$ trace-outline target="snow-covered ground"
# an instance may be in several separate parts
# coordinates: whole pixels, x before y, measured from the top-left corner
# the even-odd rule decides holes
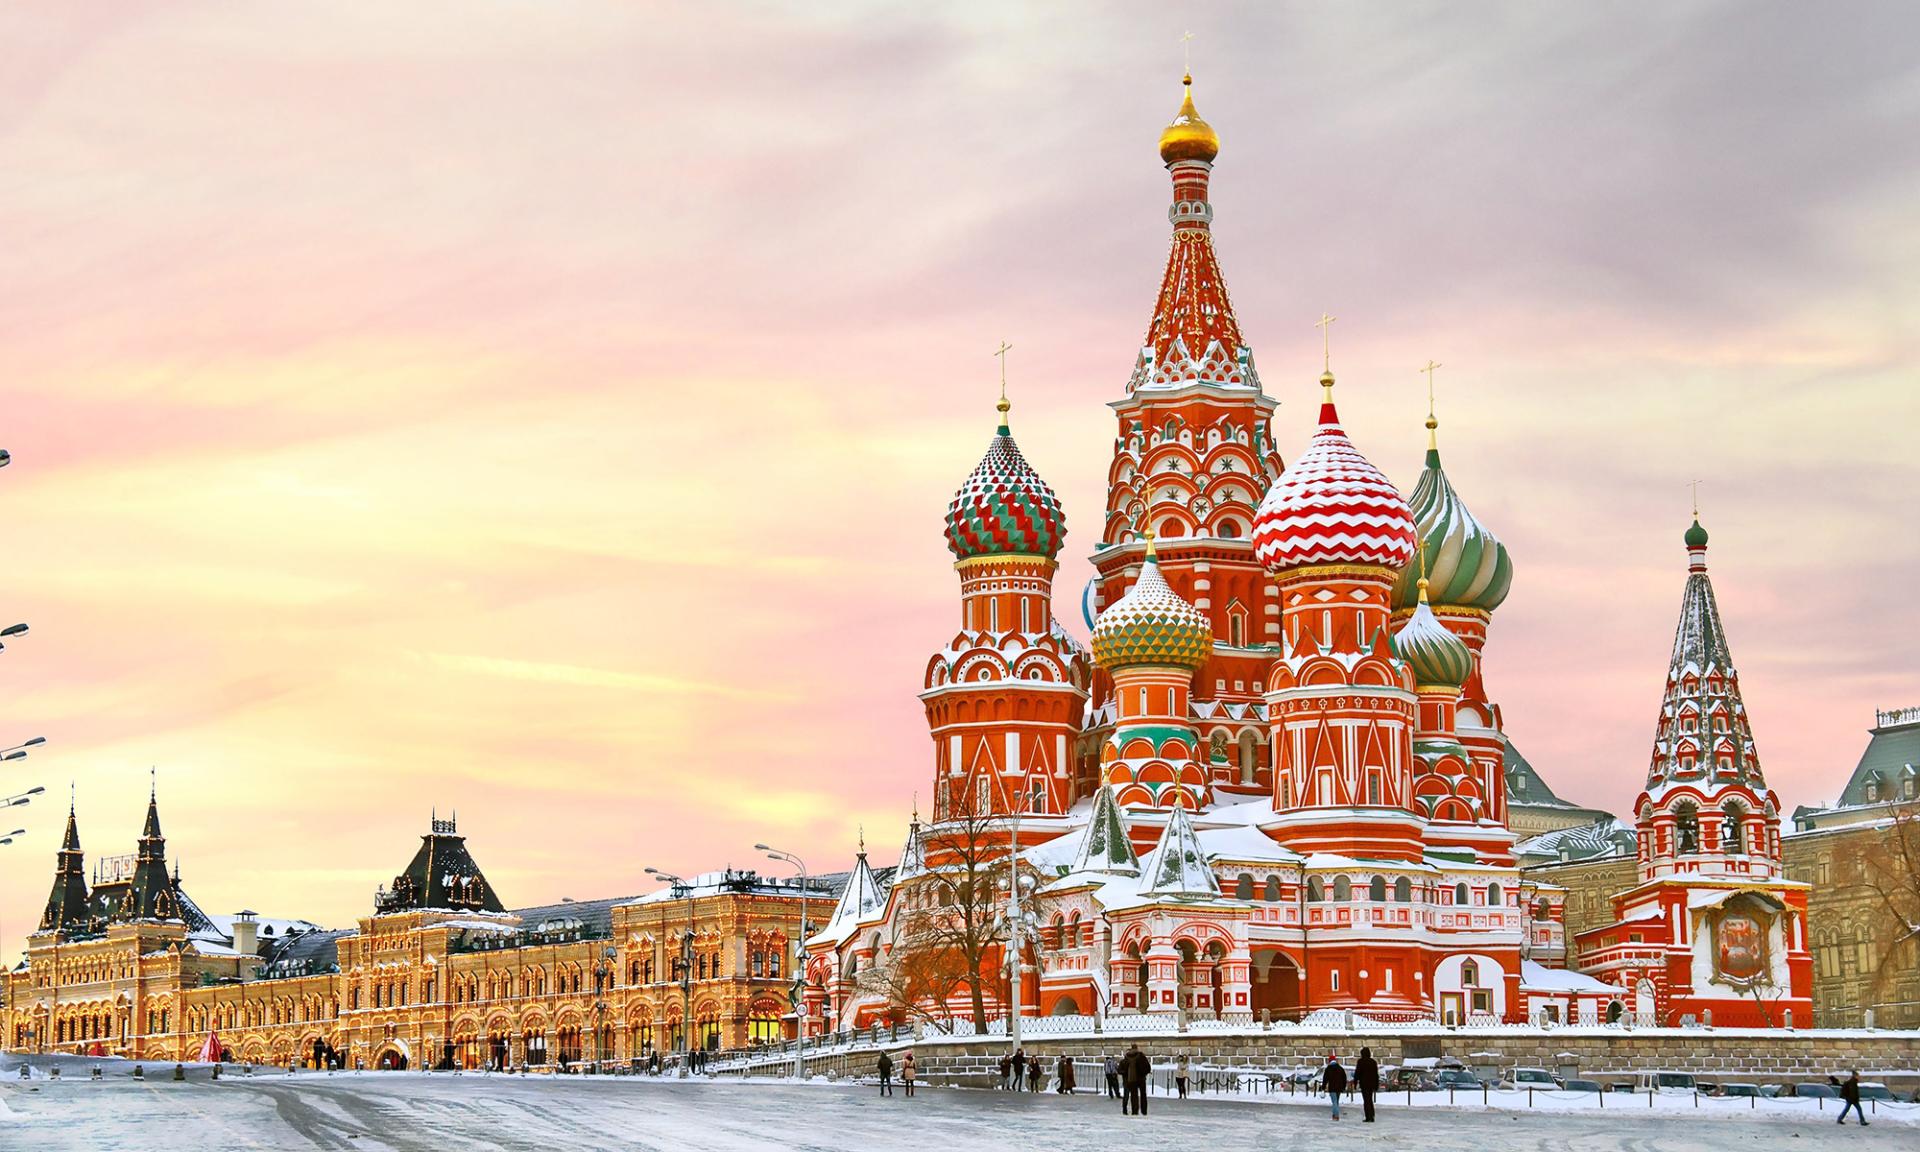
[[[880,1097],[871,1086],[723,1081],[346,1073],[188,1081],[73,1080],[0,1083],[0,1149],[144,1151],[183,1149],[354,1149],[363,1152],[442,1152],[447,1148],[528,1149],[576,1148],[732,1152],[766,1149],[941,1152],[1012,1149],[1070,1152],[1196,1144],[1214,1152],[1263,1148],[1310,1138],[1316,1148],[1418,1149],[1422,1152],[1633,1149],[1637,1152],[1694,1152],[1795,1141],[1796,1152],[1831,1145],[1867,1149],[1913,1147],[1915,1110],[1882,1114],[1866,1130],[1837,1131],[1832,1112],[1776,1111],[1678,1097],[1635,1109],[1558,1107],[1481,1108],[1383,1104],[1378,1124],[1363,1125],[1353,1107],[1337,1125],[1327,1118],[1324,1100],[1155,1099],[1146,1118],[1128,1118],[1104,1098],[922,1088],[914,1099]]]

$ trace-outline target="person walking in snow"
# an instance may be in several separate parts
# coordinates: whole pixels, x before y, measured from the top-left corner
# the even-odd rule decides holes
[[[1368,1047],[1363,1047],[1357,1060],[1354,1076],[1355,1085],[1361,1097],[1363,1108],[1363,1122],[1375,1122],[1375,1096],[1379,1089],[1379,1072],[1378,1065]]]
[[[1058,1059],[1056,1069],[1056,1092],[1060,1094],[1072,1094],[1075,1089],[1075,1077],[1073,1063],[1071,1057],[1063,1053]]]
[[[1115,1057],[1109,1055],[1104,1058],[1103,1067],[1108,1098],[1117,1099],[1121,1098],[1119,1062]]]
[[[1027,1058],[1023,1048],[1017,1048],[1013,1054],[1012,1061],[1013,1091],[1021,1091],[1025,1090],[1025,1085]]]
[[[904,1090],[904,1094],[908,1099],[914,1096],[915,1062],[912,1051],[907,1051],[903,1057],[901,1067],[901,1078]]]
[[[1179,1099],[1187,1099],[1190,1064],[1190,1059],[1187,1053],[1183,1051],[1175,1059],[1175,1080]]]
[[[1860,1097],[1860,1084],[1857,1070],[1852,1070],[1847,1080],[1842,1082],[1831,1076],[1829,1081],[1836,1085],[1843,1100],[1843,1109],[1837,1122],[1843,1126],[1849,1110],[1853,1112],[1861,1126],[1866,1126],[1865,1113],[1861,1106]]]
[[[887,1096],[892,1095],[892,1073],[893,1063],[890,1057],[886,1052],[882,1051],[879,1055],[876,1064],[879,1077],[880,1089],[880,1095]]]
[[[1028,1060],[1028,1092],[1037,1093],[1042,1090],[1044,1078],[1044,1064],[1037,1054]]]
[[[1348,1079],[1347,1073],[1338,1061],[1336,1056],[1330,1053],[1323,1075],[1323,1084],[1329,1095],[1332,1119],[1336,1121],[1340,1120],[1340,1097],[1347,1087]]]
[[[1000,1087],[1003,1091],[1008,1090],[1011,1065],[1011,1057],[1007,1054],[1003,1053],[999,1061]]]

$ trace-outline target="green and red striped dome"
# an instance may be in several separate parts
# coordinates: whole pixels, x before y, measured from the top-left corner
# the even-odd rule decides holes
[[[997,555],[1026,555],[1056,558],[1066,533],[1064,512],[1053,491],[1024,459],[1003,420],[985,455],[951,501],[944,525],[949,548],[960,560]]]

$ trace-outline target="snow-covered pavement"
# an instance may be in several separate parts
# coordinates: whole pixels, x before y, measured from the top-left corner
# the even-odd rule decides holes
[[[1154,1100],[1146,1119],[1124,1117],[1105,1099],[922,1088],[913,1100],[863,1087],[610,1078],[534,1078],[365,1073],[222,1079],[221,1083],[121,1080],[0,1083],[0,1150],[138,1152],[180,1149],[352,1149],[361,1152],[442,1152],[446,1148],[523,1149],[583,1148],[710,1152],[753,1150],[964,1152],[1005,1149],[1070,1152],[1183,1145],[1215,1152],[1286,1146],[1311,1138],[1315,1148],[1419,1149],[1423,1152],[1509,1152],[1632,1149],[1636,1152],[1686,1152],[1792,1144],[1795,1150],[1911,1148],[1914,1126],[1887,1121],[1839,1132],[1830,1114],[1802,1119],[1730,1111],[1696,1119],[1661,1113],[1537,1111],[1383,1107],[1377,1124],[1361,1124],[1355,1107],[1336,1125],[1319,1105],[1265,1105],[1225,1100]]]

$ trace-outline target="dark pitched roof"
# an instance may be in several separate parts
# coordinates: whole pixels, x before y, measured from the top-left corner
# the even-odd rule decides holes
[[[1920,772],[1920,708],[1878,713],[1868,744],[1839,798],[1841,807],[1883,802],[1901,797],[1902,782]],[[1877,785],[1874,797],[1869,799],[1869,785]]]
[[[613,906],[632,902],[635,896],[578,901],[563,901],[559,903],[510,910],[521,919],[521,932],[528,934],[535,934],[570,923],[578,923],[584,938],[604,938],[611,935]]]
[[[390,889],[376,897],[376,912],[385,913],[422,909],[504,912],[504,907],[466,848],[464,838],[457,834],[454,820],[435,820],[409,865],[393,882]]]
[[[1555,794],[1527,759],[1503,733],[1503,766],[1509,803],[1542,804],[1562,805],[1566,803]]]
[[[295,977],[334,971],[338,966],[338,941],[343,937],[354,934],[354,930],[322,930],[291,933],[271,943],[259,976],[266,979]]]

